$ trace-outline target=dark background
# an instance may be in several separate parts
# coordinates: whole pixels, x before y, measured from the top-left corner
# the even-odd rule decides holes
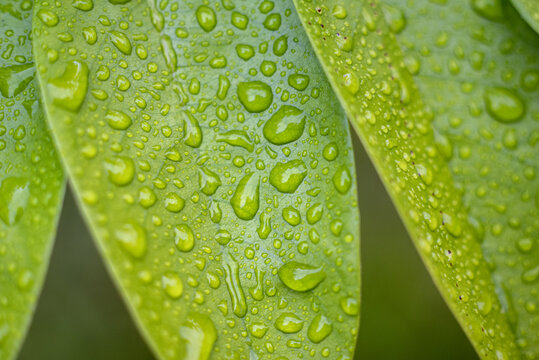
[[[479,359],[434,286],[364,150],[354,138],[355,145],[361,217],[362,285],[361,324],[356,359]],[[30,331],[20,354],[19,360],[53,359],[58,360],[147,360],[154,358],[138,332],[104,267],[71,194],[68,189],[48,274]]]

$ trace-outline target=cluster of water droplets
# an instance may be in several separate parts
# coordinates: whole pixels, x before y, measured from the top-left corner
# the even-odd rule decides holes
[[[80,194],[121,282],[160,353],[166,358],[208,359],[212,352],[216,358],[249,359],[269,356],[280,360],[305,356],[351,359],[357,333],[359,284],[357,206],[353,184],[353,160],[344,113],[326,81],[289,1],[211,1],[195,5],[182,1],[112,1],[100,9],[90,0],[79,0],[57,8],[43,3],[37,11],[36,35],[43,40],[37,46],[41,59],[38,67],[60,145]]]
[[[31,48],[31,27],[32,1],[15,1],[0,8],[0,290],[0,358],[8,358],[16,351],[26,328],[27,319],[31,316],[42,279],[52,238],[62,185],[62,172],[46,129],[46,125],[36,92],[35,73]]]

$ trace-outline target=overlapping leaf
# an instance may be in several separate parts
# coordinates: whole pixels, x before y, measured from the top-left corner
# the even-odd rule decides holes
[[[491,18],[492,7],[482,8],[466,1],[454,1],[439,5],[428,1],[416,1],[414,6],[403,7],[399,1],[385,0],[393,12],[406,19],[407,25],[399,31],[397,38],[404,47],[405,60],[414,76],[422,97],[435,115],[433,124],[449,164],[455,184],[462,190],[464,207],[475,220],[484,255],[488,263],[504,313],[509,320],[524,360],[539,358],[539,251],[537,242],[539,237],[539,159],[537,155],[539,147],[539,36],[528,27],[509,4],[500,3],[497,12],[504,15],[500,18]],[[421,37],[416,36],[424,27],[432,30]],[[447,23],[452,25],[453,31],[447,31]]]
[[[57,158],[49,135],[36,88],[31,41],[32,1],[9,1],[0,4],[0,213],[0,359],[9,359],[15,356],[22,342],[34,309],[48,263],[64,188],[63,172]]]
[[[358,324],[359,272],[358,219],[352,155],[345,115],[316,60],[290,1],[167,2],[66,0],[53,3],[43,2],[35,8],[35,46],[39,75],[48,117],[80,201],[98,243],[129,304],[156,353],[166,359],[231,359],[321,357],[349,359],[353,353]]]
[[[424,94],[428,105],[430,98],[438,96],[460,112],[484,112],[483,100],[479,103],[466,101],[466,95],[461,97],[459,87],[470,93],[475,84],[469,83],[470,75],[452,83],[433,71],[431,79],[435,89],[419,91],[405,65],[404,58],[392,32],[400,32],[406,24],[421,18],[422,25],[415,25],[404,42],[426,59],[424,66],[441,72],[452,68],[453,57],[471,56],[472,63],[477,56],[455,47],[429,64],[436,46],[443,48],[456,30],[467,32],[462,43],[478,37],[485,43],[483,48],[502,47],[510,40],[493,37],[483,24],[470,27],[470,19],[462,17],[462,8],[470,6],[462,1],[451,1],[453,14],[441,6],[445,1],[425,1],[409,10],[414,16],[406,17],[393,7],[371,1],[320,1],[315,4],[304,0],[296,0],[297,9],[317,53],[350,118],[380,173],[420,253],[440,290],[480,355],[486,359],[515,359],[520,357],[508,312],[508,302],[500,283],[500,273],[492,272],[493,267],[514,268],[522,274],[523,266],[532,275],[536,265],[531,261],[516,265],[520,255],[504,259],[513,263],[494,262],[483,254],[480,242],[486,232],[497,233],[513,215],[520,219],[520,211],[532,214],[533,194],[529,182],[519,190],[502,189],[498,172],[489,173],[489,169],[497,165],[505,175],[512,164],[489,154],[488,161],[480,156],[487,154],[484,149],[475,151],[479,161],[465,170],[451,163],[452,173],[447,160],[451,155],[454,140],[433,133],[432,121],[441,109],[430,111],[421,98]],[[482,210],[470,209],[472,192],[478,192],[482,196],[497,191],[518,194],[526,205],[508,215],[508,203],[498,202],[492,197],[486,197],[485,205],[505,216],[496,219]],[[475,129],[472,137],[468,125],[461,130],[468,138],[460,149],[460,158],[469,158],[474,151],[469,148],[482,137],[494,135],[487,127]],[[536,173],[530,163],[529,147],[524,146],[521,160],[524,164],[521,173],[508,178],[514,183],[525,183],[526,174]],[[476,120],[467,114],[460,120],[444,116],[440,121],[455,125],[472,123]],[[499,97],[506,92],[494,90],[496,106],[512,106]],[[516,253],[515,243],[510,243],[511,249],[503,245],[495,251]],[[409,69],[419,68],[418,61],[406,58]],[[533,223],[524,225],[533,237]],[[489,118],[489,127],[502,127],[494,122]],[[495,68],[497,63],[485,63],[486,68]],[[471,43],[465,49],[477,48],[477,44]],[[456,98],[470,106],[463,108]],[[488,81],[482,74],[481,83]],[[437,42],[427,43],[433,37]]]

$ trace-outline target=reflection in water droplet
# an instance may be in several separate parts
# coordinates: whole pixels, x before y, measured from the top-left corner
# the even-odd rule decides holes
[[[275,323],[275,327],[280,331],[284,333],[296,333],[300,331],[303,327],[304,321],[293,313],[287,312],[282,314],[276,319]]]

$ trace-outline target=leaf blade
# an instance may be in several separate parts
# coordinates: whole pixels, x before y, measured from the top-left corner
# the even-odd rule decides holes
[[[226,1],[221,8],[205,5],[190,8],[183,2],[162,10],[155,2],[134,1],[124,5],[106,5],[83,12],[65,2],[61,8],[43,6],[35,10],[57,12],[58,19],[70,19],[52,27],[35,21],[36,48],[48,117],[92,231],[135,317],[157,354],[163,358],[190,358],[208,358],[213,347],[213,357],[288,356],[330,348],[332,356],[352,357],[357,332],[359,285],[358,218],[353,179],[344,176],[336,188],[332,181],[333,174],[354,172],[347,122],[321,71],[310,71],[317,64],[305,42],[292,40],[304,36],[294,23],[295,14],[285,2],[265,3],[259,8],[247,0],[232,9]],[[61,49],[63,33],[69,33],[76,41],[68,41],[74,55],[59,52],[59,60],[51,64],[45,55],[53,49]],[[276,273],[286,262],[298,271],[282,275],[306,282],[289,281],[287,288]],[[206,329],[199,342],[192,339],[197,327]],[[322,301],[339,295],[345,304]],[[67,108],[62,95],[72,100]],[[106,8],[108,16],[98,11]],[[317,264],[314,269],[304,264]]]
[[[16,356],[29,326],[47,268],[65,187],[62,169],[50,138],[36,89],[35,72],[31,50],[31,26],[32,4],[26,1],[13,1],[0,6],[0,27],[5,37],[0,44],[0,147],[0,252],[1,256],[0,277],[0,359],[10,359]]]
[[[453,154],[448,161],[456,184],[463,189],[464,204],[483,229],[482,248],[485,257],[491,266],[491,272],[507,317],[510,322],[523,358],[539,357],[538,316],[532,309],[537,300],[532,273],[538,265],[536,249],[539,209],[533,198],[539,186],[535,174],[539,169],[539,164],[536,159],[537,113],[537,81],[531,79],[539,77],[539,38],[507,3],[502,9],[503,18],[493,20],[473,7],[457,3],[442,5],[420,2],[416,4],[427,14],[445,13],[446,21],[457,25],[460,31],[455,31],[444,46],[430,46],[433,51],[427,64],[412,46],[417,43],[411,34],[419,26],[435,26],[436,16],[430,17],[431,24],[425,23],[414,15],[416,7],[401,8],[410,25],[396,36],[405,45],[405,55],[423,62],[415,77],[423,98],[438,116],[433,123],[435,130],[453,146]],[[458,50],[467,55],[467,61],[454,56],[451,61],[452,66],[439,71],[429,64],[440,62],[441,58],[451,59],[449,52]],[[469,35],[459,25],[465,22],[472,29],[483,29],[482,36],[468,37],[467,42],[461,41]],[[508,107],[499,107],[495,104],[505,100],[513,100]],[[433,36],[426,43],[435,44],[437,39]],[[398,2],[386,1],[398,9]],[[433,78],[443,79],[443,86],[437,81]]]
[[[523,19],[529,24],[529,26],[535,30],[535,32],[539,34],[539,8],[537,2],[532,0],[510,0],[514,6],[518,11]]]
[[[432,114],[427,111],[412,78],[405,68],[401,51],[382,15],[384,11],[377,2],[358,1],[346,4],[336,1],[319,2],[316,7],[308,1],[296,0],[295,4],[303,24],[332,85],[385,184],[426,266],[449,306],[479,354],[484,358],[512,358],[518,356],[513,333],[500,303],[476,234],[477,230],[472,227],[462,204],[462,196],[452,179],[447,162],[442,156],[443,148],[437,149],[431,123]],[[405,24],[405,18],[392,17],[397,30]],[[493,339],[484,329],[492,329]]]

